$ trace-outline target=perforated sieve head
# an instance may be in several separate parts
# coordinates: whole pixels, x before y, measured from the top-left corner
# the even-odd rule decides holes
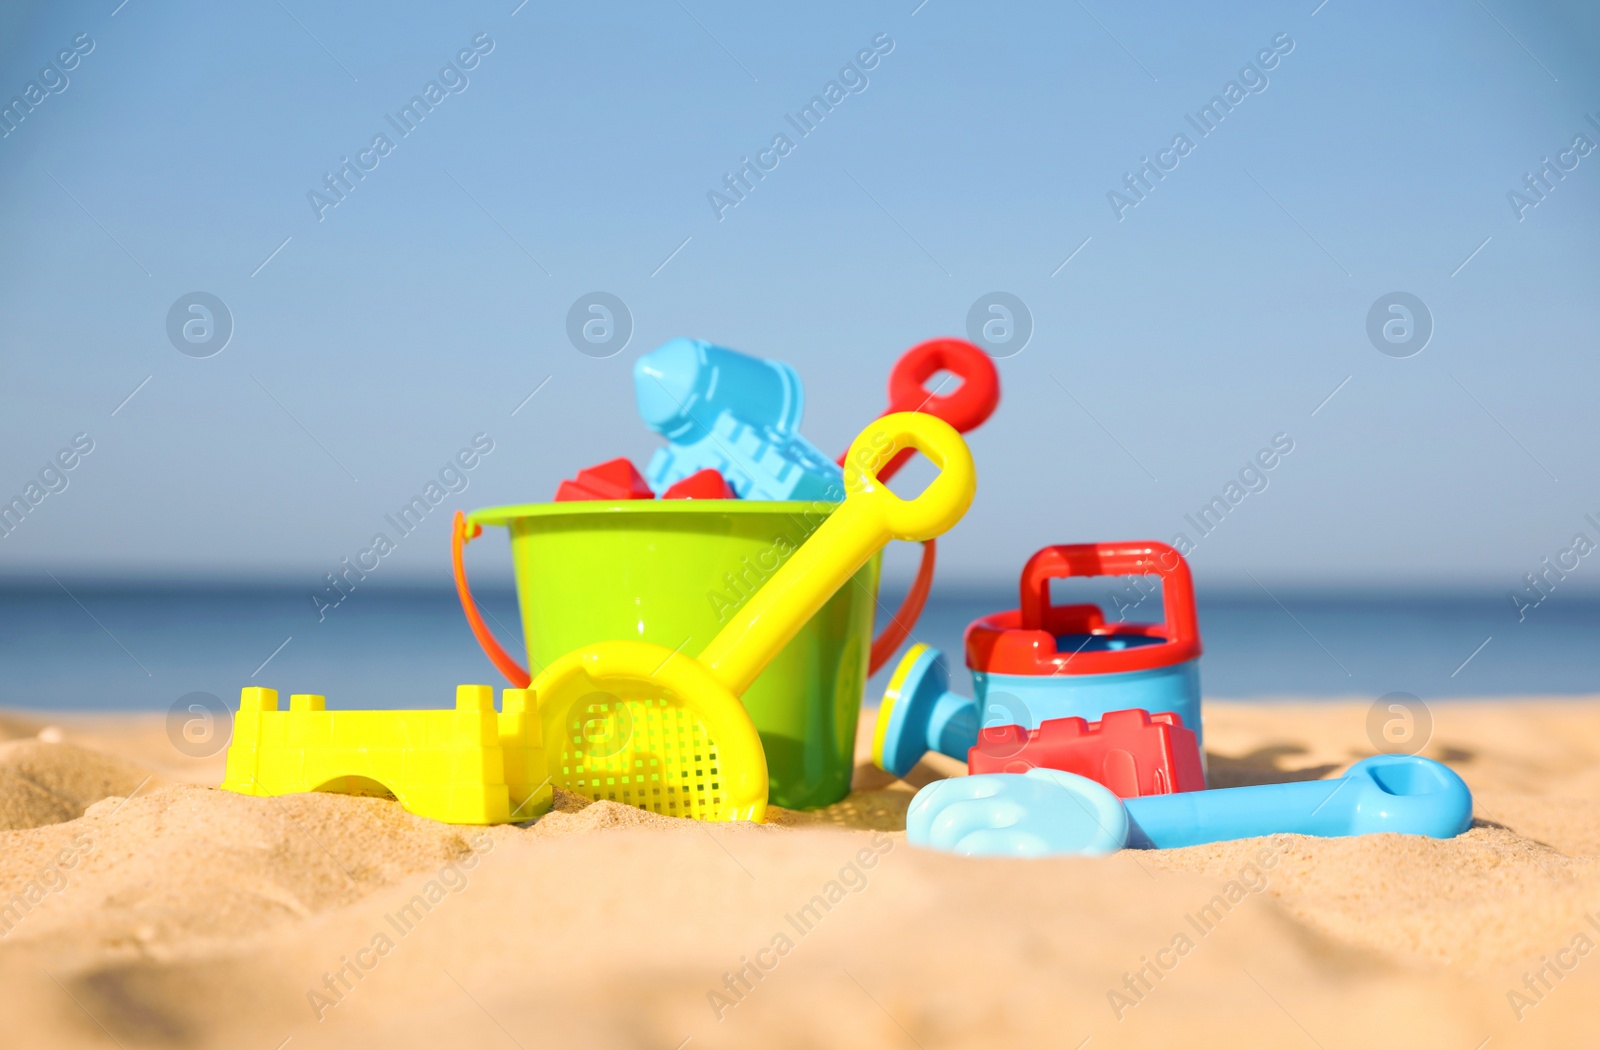
[[[767,770],[758,735],[740,701],[696,660],[651,643],[618,640],[587,647],[556,661],[535,682],[550,776],[556,787],[594,799],[612,801],[665,815],[712,821],[764,819],[767,797]]]

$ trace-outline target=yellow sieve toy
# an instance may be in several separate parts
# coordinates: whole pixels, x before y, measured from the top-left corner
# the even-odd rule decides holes
[[[530,819],[549,808],[551,784],[596,800],[610,800],[662,814],[711,821],[764,820],[768,797],[768,772],[760,738],[739,697],[809,619],[890,540],[927,541],[949,530],[969,509],[977,487],[971,453],[956,430],[936,417],[910,412],[887,415],[871,423],[853,442],[844,468],[845,498],[812,534],[722,628],[697,658],[642,640],[605,641],[580,648],[552,662],[523,690],[506,690],[505,711],[495,714],[488,686],[462,686],[456,711],[326,711],[320,696],[295,696],[288,712],[278,712],[273,690],[245,689],[222,788],[254,796],[306,791],[392,794],[413,813],[449,822],[481,824]],[[941,470],[920,496],[903,501],[878,479],[876,471],[905,449],[915,447]]]
[[[737,612],[696,658],[641,640],[606,641],[586,646],[554,661],[533,680],[550,777],[557,787],[595,799],[607,799],[664,814],[712,821],[765,819],[768,785],[766,762],[757,733],[738,697],[796,633],[890,539],[925,541],[946,532],[967,512],[976,492],[976,476],[970,452],[956,430],[935,416],[897,412],[874,421],[853,441],[845,467],[845,500]],[[877,479],[876,471],[909,446],[920,450],[941,472],[915,499],[902,500]]]

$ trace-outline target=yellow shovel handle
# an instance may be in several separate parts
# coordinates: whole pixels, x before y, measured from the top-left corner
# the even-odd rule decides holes
[[[739,696],[810,618],[875,554],[892,539],[923,541],[940,535],[960,520],[970,506],[976,491],[975,467],[968,447],[955,429],[937,417],[918,413],[895,413],[873,421],[853,442],[845,462],[846,499],[751,598],[709,644],[699,658],[717,680]],[[915,499],[901,500],[875,474],[908,446],[916,448],[941,469],[939,475]]]

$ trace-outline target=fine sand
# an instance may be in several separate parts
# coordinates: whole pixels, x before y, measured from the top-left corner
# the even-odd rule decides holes
[[[1450,763],[1475,791],[1475,827],[1453,842],[1383,835],[1330,841],[1289,836],[1097,859],[976,860],[916,851],[904,842],[904,811],[916,786],[962,768],[941,758],[900,782],[861,763],[852,797],[822,813],[776,812],[768,826],[701,825],[563,795],[556,810],[529,827],[459,828],[412,817],[387,800],[323,795],[252,799],[218,791],[222,756],[191,761],[169,745],[162,717],[0,715],[0,1047],[577,1047],[1161,1047],[1448,1048],[1600,1046],[1600,829],[1600,700],[1435,704],[1428,755]],[[1210,704],[1205,721],[1213,786],[1327,777],[1370,753],[1365,704]]]

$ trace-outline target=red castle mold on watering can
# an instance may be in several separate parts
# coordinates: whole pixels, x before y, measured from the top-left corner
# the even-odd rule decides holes
[[[1078,717],[1044,720],[1038,729],[1026,730],[1015,724],[980,729],[977,744],[968,753],[968,774],[997,773],[1022,773],[1037,767],[1071,772],[1098,781],[1123,799],[1205,789],[1205,778],[1197,739],[1176,714],[1133,709],[1108,712],[1094,723]]]

